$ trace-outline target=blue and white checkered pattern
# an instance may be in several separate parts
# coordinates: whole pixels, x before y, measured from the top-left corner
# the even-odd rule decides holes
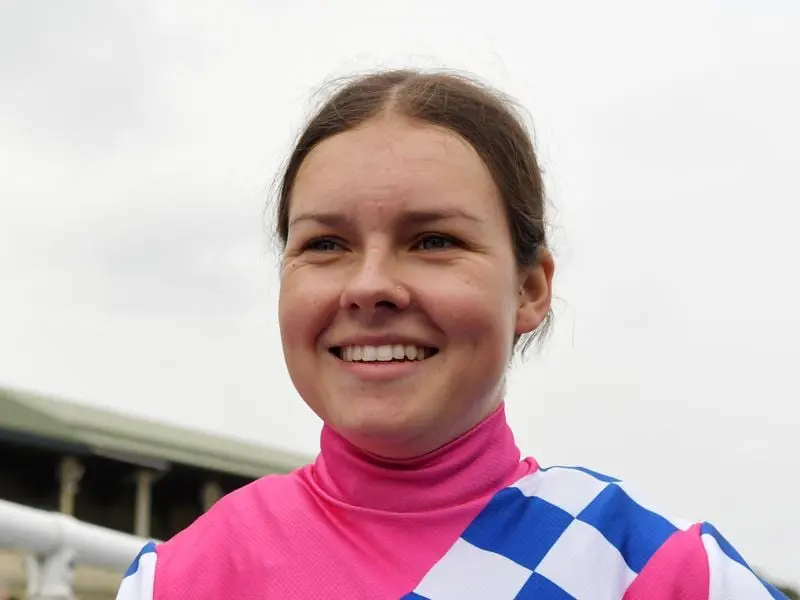
[[[637,503],[620,481],[579,467],[551,467],[532,474],[498,493],[444,556],[404,600],[509,600],[513,599],[560,600],[620,600],[643,567],[671,535],[690,524],[671,521]],[[727,572],[716,585],[712,577],[711,598],[735,600],[767,600],[773,597],[754,575],[755,584],[739,590],[740,582],[747,575],[736,570],[737,577],[727,582]],[[755,590],[759,585],[761,596],[754,593],[747,595],[743,590]],[[748,569],[742,560],[740,570]]]

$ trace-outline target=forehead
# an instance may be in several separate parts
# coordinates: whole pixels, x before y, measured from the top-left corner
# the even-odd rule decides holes
[[[290,214],[312,210],[332,209],[368,211],[372,208],[394,212],[406,208],[421,209],[457,207],[469,210],[479,216],[494,216],[501,211],[497,189],[485,164],[472,146],[458,135],[444,128],[395,117],[386,117],[373,120],[355,129],[339,134],[320,143],[309,155],[300,168],[293,189]]]

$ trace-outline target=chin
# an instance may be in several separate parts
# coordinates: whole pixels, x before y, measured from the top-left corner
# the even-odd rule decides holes
[[[354,444],[367,451],[380,454],[392,448],[391,454],[396,454],[396,449],[405,448],[409,451],[417,445],[417,441],[426,436],[434,417],[421,411],[403,411],[380,409],[372,410],[352,411],[339,415],[331,425],[344,437]]]

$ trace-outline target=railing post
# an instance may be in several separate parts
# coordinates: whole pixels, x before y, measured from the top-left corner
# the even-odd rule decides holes
[[[219,484],[214,481],[208,481],[204,483],[201,492],[201,502],[203,511],[206,512],[222,497],[223,492]]]
[[[77,459],[71,456],[66,456],[62,458],[59,467],[59,481],[60,485],[59,502],[59,512],[70,516],[74,515],[75,507],[75,498],[77,494],[80,481],[84,473],[84,467]]]
[[[136,474],[136,489],[135,512],[134,535],[144,538],[149,538],[151,534],[152,486],[155,474],[151,471],[146,469],[140,469]]]
[[[75,550],[62,547],[45,555],[28,555],[25,562],[27,575],[27,599],[32,600],[74,600],[73,588],[74,576]]]

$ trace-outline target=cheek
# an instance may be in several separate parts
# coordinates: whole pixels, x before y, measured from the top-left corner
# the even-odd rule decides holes
[[[299,270],[287,273],[281,278],[279,298],[279,324],[284,347],[287,354],[307,346],[314,341],[321,328],[321,324],[331,312],[331,306],[336,304],[336,296],[333,290],[326,290],[319,277],[315,277],[311,274]]]
[[[490,350],[487,346],[503,349],[512,345],[516,318],[516,299],[513,276],[504,274],[501,269],[462,274],[448,281],[440,280],[438,285],[429,289],[428,304],[435,313],[437,321],[453,340],[457,340]]]

